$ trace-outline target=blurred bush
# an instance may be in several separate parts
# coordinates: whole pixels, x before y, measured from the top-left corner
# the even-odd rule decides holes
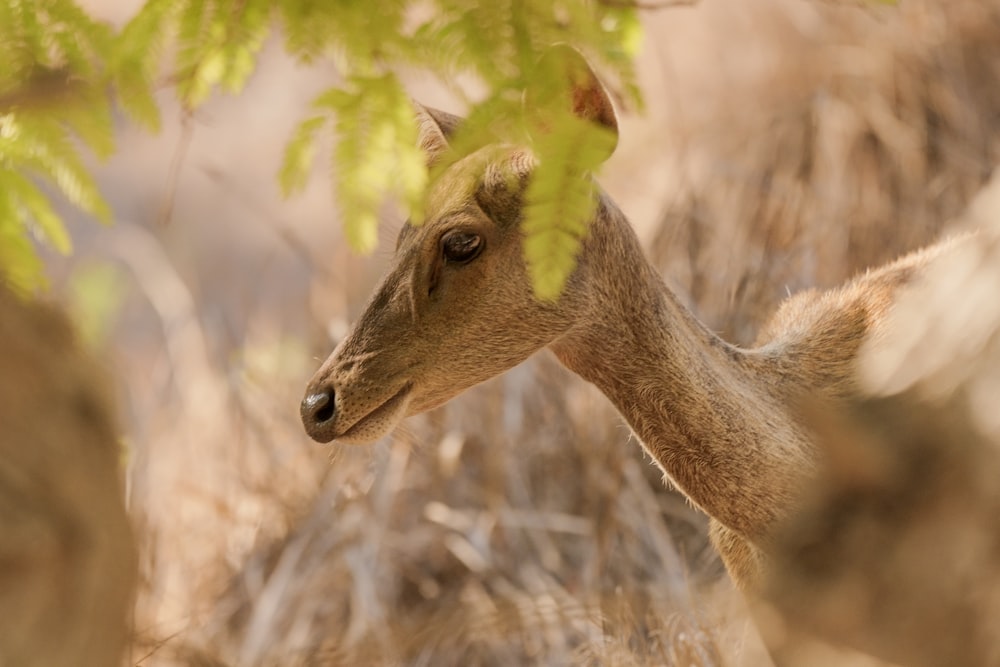
[[[123,499],[122,454],[102,372],[76,345],[67,318],[52,308],[25,303],[0,286],[0,522],[0,664],[24,667],[63,665],[102,667],[119,663],[124,655],[136,579],[136,553]]]
[[[788,634],[806,633],[873,652],[906,665],[994,664],[1000,657],[997,623],[1000,618],[1000,537],[995,529],[1000,511],[1000,421],[997,414],[1000,379],[1000,185],[999,176],[976,199],[965,217],[965,226],[976,233],[955,243],[954,249],[931,264],[926,274],[900,299],[881,337],[870,341],[861,358],[861,375],[873,395],[841,411],[824,406],[806,412],[827,463],[823,476],[803,500],[802,508],[784,530],[779,577],[771,583],[771,598],[785,614]]]

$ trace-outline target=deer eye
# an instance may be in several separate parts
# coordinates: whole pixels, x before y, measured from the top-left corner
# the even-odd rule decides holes
[[[481,252],[483,245],[481,235],[469,232],[456,231],[448,234],[443,237],[441,242],[442,254],[446,262],[461,263],[469,262]]]

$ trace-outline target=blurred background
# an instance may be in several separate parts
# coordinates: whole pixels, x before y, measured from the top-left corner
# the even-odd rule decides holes
[[[157,136],[123,125],[117,154],[95,170],[117,221],[110,228],[77,219],[70,227],[78,248],[71,258],[48,257],[55,291],[72,309],[115,381],[127,448],[127,499],[140,542],[140,585],[129,664],[154,665],[562,665],[766,665],[743,607],[706,539],[706,519],[662,483],[661,475],[603,397],[544,353],[427,415],[414,417],[373,447],[321,446],[306,438],[297,410],[307,380],[349,328],[390,258],[400,215],[386,211],[379,250],[370,258],[353,255],[339,236],[327,165],[317,170],[303,194],[283,201],[275,178],[285,145],[311,99],[331,83],[334,72],[296,66],[274,42],[242,95],[216,97],[189,117],[182,113],[168,88],[159,97],[165,125]],[[702,0],[695,5],[643,12],[646,36],[638,67],[647,110],[622,109],[621,145],[599,179],[629,217],[665,279],[705,322],[730,341],[747,345],[781,298],[806,287],[826,287],[937,238],[987,180],[1000,156],[1000,3],[990,0],[919,0],[891,5],[810,0]],[[412,75],[409,93],[426,105],[462,112],[440,83]],[[139,3],[82,2],[97,15],[123,22]]]

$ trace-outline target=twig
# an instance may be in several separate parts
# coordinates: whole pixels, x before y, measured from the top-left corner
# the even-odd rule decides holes
[[[166,226],[170,221],[174,208],[179,178],[193,135],[193,115],[190,110],[182,111],[181,127],[181,135],[178,140],[171,162],[168,175],[167,190],[157,221],[160,226]]]
[[[154,642],[151,649],[139,659],[133,663],[136,667],[140,667],[144,663],[151,658],[170,642],[180,636],[184,631],[180,630]]]

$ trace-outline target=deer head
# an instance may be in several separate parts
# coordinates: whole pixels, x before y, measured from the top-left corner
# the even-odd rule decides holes
[[[536,161],[529,147],[501,143],[487,145],[442,167],[427,191],[424,223],[404,225],[399,234],[392,266],[377,288],[351,333],[341,342],[311,380],[300,408],[305,431],[317,441],[370,442],[387,433],[404,417],[437,407],[462,391],[512,368],[574,327],[587,310],[586,263],[582,257],[562,296],[555,302],[542,302],[534,296],[523,254],[521,224],[524,192]],[[555,47],[570,79],[568,104],[576,115],[617,132],[617,121],[607,93],[580,55],[568,47]],[[450,150],[449,139],[461,119],[438,110],[417,108],[421,145],[433,165]],[[532,95],[525,94],[526,105],[531,105]]]

